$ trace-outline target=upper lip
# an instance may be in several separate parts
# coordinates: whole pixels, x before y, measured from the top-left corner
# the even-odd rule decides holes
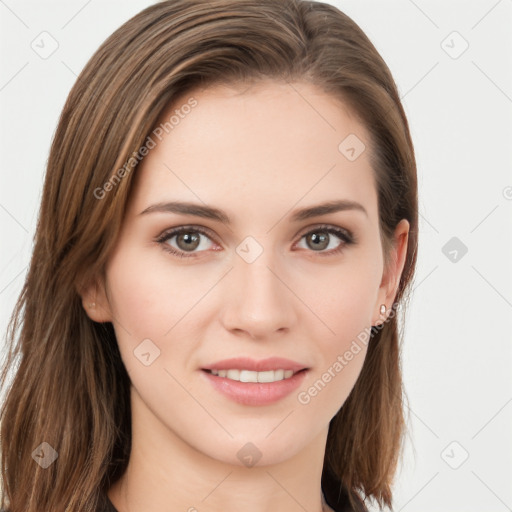
[[[234,369],[254,371],[260,372],[265,371],[284,369],[285,370],[293,370],[294,373],[307,368],[305,365],[285,358],[273,357],[261,360],[256,360],[243,357],[237,357],[218,361],[202,369],[207,370],[225,370]]]

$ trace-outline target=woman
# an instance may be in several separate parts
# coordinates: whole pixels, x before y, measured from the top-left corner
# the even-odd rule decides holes
[[[300,0],[172,0],[153,5],[132,18],[107,39],[86,66],[69,94],[51,147],[31,266],[9,327],[9,352],[1,383],[18,355],[21,359],[2,410],[1,443],[5,511],[53,510],[190,510],[366,510],[365,500],[392,507],[392,481],[399,458],[404,429],[397,307],[404,304],[415,268],[417,245],[417,189],[415,160],[408,125],[392,76],[372,44],[356,24],[332,5]]]

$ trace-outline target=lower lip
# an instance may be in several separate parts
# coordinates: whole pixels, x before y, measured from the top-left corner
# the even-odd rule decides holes
[[[266,405],[277,402],[287,396],[299,387],[303,381],[308,370],[303,370],[295,374],[290,378],[270,383],[246,383],[214,375],[202,369],[202,372],[217,391],[218,391],[239,404],[255,406]]]

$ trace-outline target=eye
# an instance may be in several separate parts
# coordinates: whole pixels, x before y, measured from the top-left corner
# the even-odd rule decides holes
[[[208,243],[206,243],[200,238],[205,238],[211,242],[212,240],[208,232],[202,228],[194,226],[183,226],[165,232],[155,240],[162,245],[165,250],[178,257],[196,257],[195,252],[201,252],[208,249]],[[175,238],[174,244],[170,243]],[[202,250],[197,251],[195,250],[199,248]]]
[[[209,231],[199,226],[183,226],[163,232],[156,240],[162,246],[164,250],[179,258],[198,257],[197,253],[209,250],[209,243],[201,239],[203,238],[212,243],[214,243]],[[309,252],[314,252],[324,256],[328,256],[340,253],[347,246],[355,243],[355,238],[351,232],[345,229],[327,225],[320,225],[300,236],[300,240],[305,239],[307,245],[306,249],[313,249]],[[339,239],[337,243],[335,239]]]
[[[312,230],[309,231],[301,236],[301,240],[305,238],[306,249],[311,248],[316,252],[323,256],[328,256],[340,253],[347,246],[355,243],[355,238],[352,233],[348,230],[328,225],[321,225]],[[335,241],[337,237],[338,242]]]

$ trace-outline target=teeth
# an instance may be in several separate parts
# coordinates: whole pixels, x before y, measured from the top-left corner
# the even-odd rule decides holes
[[[239,378],[240,382],[258,382],[258,372],[250,371],[246,370],[242,370],[238,373],[240,374]]]
[[[291,370],[283,370],[283,369],[258,372],[254,371],[233,369],[228,370],[210,370],[211,374],[221,377],[225,377],[232,380],[243,382],[252,382],[269,383],[278,381],[289,378],[295,373]]]
[[[240,371],[235,369],[231,370],[232,369],[228,370],[227,369],[227,373],[226,377],[233,380],[240,380]]]

